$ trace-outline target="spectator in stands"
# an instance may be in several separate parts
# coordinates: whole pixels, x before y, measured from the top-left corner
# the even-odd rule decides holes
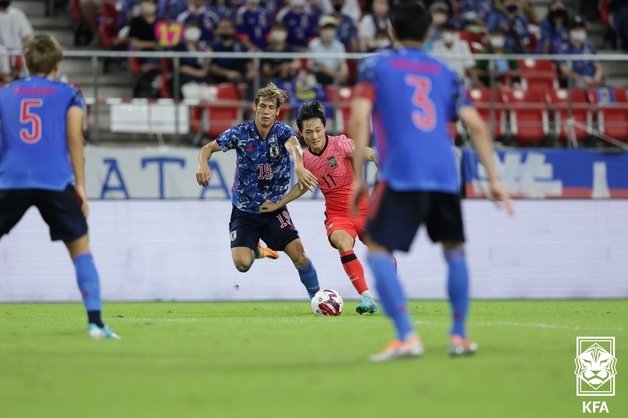
[[[489,15],[492,10],[493,0],[460,0],[460,9],[462,14],[465,18],[465,20],[474,21],[474,23],[484,26],[487,20]]]
[[[157,16],[161,19],[172,20],[176,20],[177,16],[186,11],[188,7],[187,0],[159,0],[158,5]]]
[[[553,0],[548,7],[548,12],[546,18],[542,20],[540,25],[541,29],[541,38],[537,44],[536,53],[555,54],[560,52],[562,45],[568,41],[567,30],[568,13],[565,5],[562,0]]]
[[[296,76],[300,67],[300,60],[289,58],[263,58],[261,61],[261,67],[262,85],[272,81],[277,85],[280,81],[287,82],[291,82]],[[284,53],[293,52],[286,42],[288,34],[286,27],[280,22],[274,22],[271,28],[268,39],[268,46],[264,52],[271,52]]]
[[[465,85],[479,85],[475,71],[476,62],[471,53],[468,43],[460,39],[458,29],[456,25],[450,22],[446,22],[441,26],[442,34],[441,39],[434,42],[432,50],[434,54],[443,56],[444,59],[457,74],[460,79],[465,81]]]
[[[337,12],[349,17],[353,20],[354,25],[358,23],[362,15],[362,11],[361,6],[362,0],[314,0],[314,2],[321,11],[326,14],[333,14],[333,12]],[[334,16],[341,22],[339,15]],[[341,28],[343,24],[339,23],[339,28]]]
[[[260,6],[260,0],[247,0],[244,6],[238,9],[236,20],[237,24],[238,36],[243,45],[250,51],[262,51],[267,45],[267,39],[273,19],[272,14],[266,9]]]
[[[215,82],[250,82],[254,77],[252,64],[249,60],[240,58],[213,58],[210,70]],[[234,21],[229,19],[222,19],[219,23],[216,29],[216,38],[212,45],[213,52],[245,52],[246,48],[236,39],[236,26]]]
[[[428,31],[427,38],[423,46],[426,51],[432,51],[434,42],[440,40],[442,34],[441,29],[442,25],[448,21],[450,13],[449,14],[450,9],[448,4],[444,1],[437,1],[428,6],[432,17],[432,22]]]
[[[229,19],[236,20],[236,9],[233,5],[231,0],[210,0],[211,8],[218,16],[220,20]],[[274,11],[269,8],[265,7],[267,9],[272,12]]]
[[[0,85],[13,81],[12,73],[9,59],[8,50],[0,43]]]
[[[316,13],[309,8],[306,9],[306,0],[289,0],[288,5],[280,10],[276,16],[276,20],[282,22],[288,30],[288,35],[287,44],[295,51],[306,51],[309,41],[317,36],[317,25],[318,17]]]
[[[532,4],[531,0],[519,0],[520,8],[521,12],[526,18],[530,24],[535,24],[535,25],[539,23],[539,19],[533,4]]]
[[[367,52],[372,52],[381,51],[386,49],[390,49],[393,47],[393,43],[390,37],[389,32],[385,30],[379,29],[376,33],[374,42],[375,48]]]
[[[0,44],[4,46],[9,52],[21,52],[24,44],[33,37],[34,34],[32,26],[23,11],[11,6],[11,1],[3,0],[0,3]]]
[[[612,16],[611,21],[616,34],[619,47],[625,51],[628,51],[628,0],[611,0],[610,8],[610,12]]]
[[[180,92],[179,97],[184,97],[183,91],[186,84],[191,83],[204,84],[209,82],[209,77],[211,61],[207,58],[195,57],[184,57],[180,59],[179,76],[179,82]],[[174,48],[175,51],[184,52],[204,52],[208,50],[206,43],[201,40],[201,30],[194,21],[189,21],[185,26],[184,30],[183,41]]]
[[[188,9],[177,16],[177,21],[183,25],[185,25],[191,21],[195,21],[197,25],[201,30],[201,40],[211,44],[214,39],[214,31],[219,21],[219,17],[212,11],[206,7],[206,0],[188,0]]]
[[[361,51],[368,51],[376,48],[375,41],[375,34],[380,29],[389,30],[390,26],[390,22],[388,16],[390,8],[390,4],[389,0],[373,0],[372,12],[363,16],[359,24],[358,30],[359,46]]]
[[[303,103],[315,100],[324,103],[328,103],[328,97],[325,87],[316,81],[316,77],[312,74],[307,73],[307,72],[303,70],[298,73],[296,78],[289,84],[284,86],[289,93],[288,95],[291,107],[295,114],[293,115],[296,119],[296,113],[298,109]],[[332,106],[326,106],[326,117],[331,119],[333,116],[334,110]]]
[[[347,80],[349,72],[346,60],[343,58],[330,57],[332,58],[314,58],[310,60],[310,68],[315,75],[318,82],[323,85],[335,84],[344,84]],[[344,46],[337,38],[337,30],[338,22],[334,17],[329,15],[321,17],[319,25],[320,36],[312,40],[309,45],[309,51],[313,53],[323,53],[344,54],[346,51]]]
[[[155,27],[157,19],[156,14],[157,7],[154,0],[143,0],[140,5],[140,14],[132,19],[130,23],[129,35],[131,47],[136,50],[147,51],[155,51],[160,47],[156,35]]]
[[[92,39],[91,46],[96,46],[100,45],[98,30],[98,24],[99,8],[102,0],[79,0],[80,4],[81,13],[82,17],[90,31],[92,35]],[[0,24],[0,28],[4,25]]]
[[[576,87],[589,87],[598,86],[603,84],[603,72],[602,67],[599,62],[588,60],[577,60],[570,63],[566,61],[561,61],[560,66],[561,72],[566,76],[573,81]],[[576,15],[569,26],[569,41],[562,46],[560,53],[565,54],[583,55],[596,54],[596,50],[594,46],[587,41],[586,23],[583,18]]]
[[[489,60],[478,60],[476,66],[476,72],[479,84],[483,86],[501,85],[509,86],[520,82],[520,74],[518,64],[516,60],[508,60],[500,56],[504,54],[510,54],[513,52],[505,46],[506,38],[504,30],[499,27],[495,27],[489,34],[489,42],[485,49],[481,52],[487,54],[495,54],[494,64],[492,66]]]
[[[345,47],[345,51],[354,52],[358,51],[357,36],[357,28],[355,22],[352,17],[342,11],[346,0],[331,0],[333,10],[330,15],[334,17],[338,22],[338,39],[342,42]]]
[[[519,0],[497,0],[493,12],[489,15],[488,22],[488,28],[489,32],[498,27],[502,29],[506,35],[505,40],[505,47],[510,50],[516,53],[525,53],[530,43],[530,34],[528,28],[528,21],[525,15],[521,12]]]

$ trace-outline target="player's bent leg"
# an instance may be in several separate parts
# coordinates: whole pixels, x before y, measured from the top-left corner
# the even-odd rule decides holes
[[[306,289],[306,290],[311,300],[320,289],[317,273],[313,264],[310,259],[306,256],[303,245],[300,239],[296,239],[292,241],[284,248],[284,252],[290,257],[299,274],[302,283]]]
[[[119,339],[121,338],[103,323],[101,315],[102,305],[100,293],[100,281],[98,272],[92,255],[90,250],[88,233],[79,238],[65,243],[74,264],[75,268],[77,283],[83,299],[83,303],[87,313],[88,319],[88,336],[93,339]]]
[[[253,249],[246,247],[231,247],[232,258],[234,265],[238,271],[243,272],[247,272],[251,267],[255,259],[255,254]]]
[[[448,267],[447,286],[447,290],[450,302],[452,318],[452,325],[450,331],[449,353],[454,356],[472,354],[478,349],[477,344],[469,340],[466,328],[466,323],[469,307],[469,276],[463,242],[455,241],[447,241],[443,243],[443,253]]]

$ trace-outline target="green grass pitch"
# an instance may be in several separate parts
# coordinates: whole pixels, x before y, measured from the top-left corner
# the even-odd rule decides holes
[[[347,302],[342,316],[335,318],[314,318],[307,302],[205,303],[108,303],[105,307],[105,320],[123,337],[122,341],[90,341],[86,336],[81,304],[0,304],[0,418],[190,417],[386,417],[582,417],[582,401],[605,400],[612,416],[628,418],[628,300],[607,301],[475,301],[469,326],[481,349],[476,356],[450,359],[445,353],[448,322],[448,305],[442,301],[413,301],[410,306],[426,346],[426,354],[420,359],[378,364],[367,363],[366,356],[381,349],[393,334],[384,314],[363,318],[354,313],[356,302]],[[577,398],[574,370],[576,336],[616,336],[616,397]]]

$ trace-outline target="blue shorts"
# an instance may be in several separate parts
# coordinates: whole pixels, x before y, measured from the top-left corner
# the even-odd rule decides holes
[[[41,189],[8,189],[0,190],[0,237],[8,233],[16,225],[31,206],[36,206],[44,220],[49,225],[50,236],[53,241],[60,240],[66,242],[74,241],[83,236],[88,232],[86,220],[81,209],[81,203],[73,185],[69,185],[62,191],[57,191]]]
[[[278,251],[283,251],[288,244],[299,238],[298,232],[293,224],[289,213],[286,206],[273,213],[265,213],[255,214],[242,211],[233,206],[229,227],[230,233],[231,248],[238,247],[247,247],[253,249],[257,248],[260,238],[264,241],[269,248]]]
[[[387,184],[382,182],[378,184],[370,200],[367,224],[367,236],[376,243],[392,250],[409,251],[411,245],[420,226],[425,223],[429,237],[433,242],[465,242],[460,198],[459,194],[429,191],[394,191]]]

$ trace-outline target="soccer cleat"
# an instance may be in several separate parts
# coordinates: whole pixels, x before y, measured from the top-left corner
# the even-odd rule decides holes
[[[419,357],[424,353],[424,349],[419,337],[415,335],[404,341],[394,340],[389,343],[383,351],[379,353],[370,356],[369,359],[372,362],[381,362],[393,360],[399,358],[408,358]]]
[[[264,258],[277,259],[279,258],[279,253],[276,251],[271,249],[264,245],[260,242],[258,245],[256,254],[256,258],[260,259]]]
[[[449,355],[453,356],[473,355],[478,349],[478,344],[472,341],[467,338],[464,338],[459,335],[452,335],[450,339],[450,343],[448,349]]]
[[[362,296],[360,304],[356,308],[356,312],[361,315],[367,313],[373,314],[378,311],[378,307],[375,302],[373,297],[369,295],[364,295],[366,296]]]
[[[92,339],[97,340],[108,339],[118,340],[122,339],[107,326],[100,327],[93,323],[88,325],[88,336]]]

